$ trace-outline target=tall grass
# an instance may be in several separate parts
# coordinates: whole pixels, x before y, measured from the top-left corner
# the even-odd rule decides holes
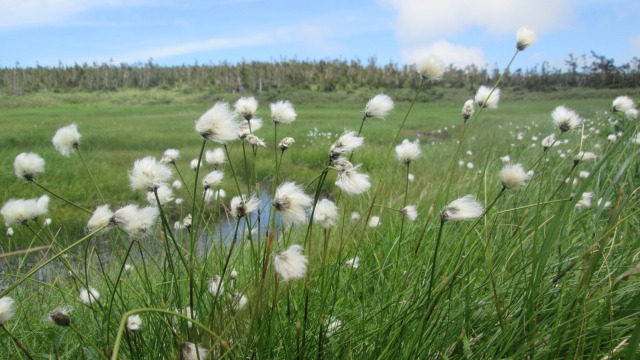
[[[638,354],[640,289],[633,276],[638,272],[638,147],[636,121],[611,111],[610,98],[565,101],[584,118],[582,127],[560,135],[549,115],[559,101],[521,99],[502,102],[498,109],[482,109],[465,125],[459,115],[462,104],[472,93],[452,102],[400,102],[386,120],[367,119],[360,130],[366,144],[348,157],[361,173],[369,174],[372,188],[361,195],[349,195],[334,184],[337,172],[327,158],[329,147],[344,130],[360,128],[364,102],[330,105],[296,104],[297,120],[274,131],[263,100],[258,113],[266,125],[254,134],[268,140],[266,148],[237,140],[221,146],[198,138],[192,123],[208,106],[174,105],[139,106],[81,105],[5,109],[2,157],[3,199],[41,196],[41,188],[14,178],[11,168],[15,154],[34,150],[47,160],[47,170],[36,179],[67,201],[92,210],[103,204],[97,186],[113,210],[132,203],[161,209],[155,228],[143,236],[132,237],[116,225],[87,234],[83,230],[90,215],[54,198],[47,215],[53,222],[46,226],[43,218],[13,227],[15,234],[2,240],[0,295],[16,299],[17,316],[1,325],[9,335],[0,337],[1,352],[11,358],[23,356],[65,358],[354,358],[633,358]],[[158,188],[147,203],[147,193],[128,189],[128,175],[134,160],[150,154],[159,158],[166,148],[180,149],[181,157],[172,168],[174,179],[183,183],[173,194],[183,201],[161,204]],[[278,184],[295,181],[314,202],[305,209],[308,223],[287,226],[271,204]],[[82,134],[82,158],[60,158],[49,143],[56,128],[75,121]],[[227,151],[223,183],[206,197],[200,181],[212,170],[203,157],[207,150],[220,146]],[[446,221],[438,214],[454,200],[468,194],[478,198],[485,211],[465,221]],[[272,266],[291,245],[303,245],[309,268],[282,275]],[[507,162],[521,164],[534,175],[521,189],[505,189],[498,175]],[[336,226],[324,228],[312,222],[317,202],[326,197],[340,208]],[[409,166],[394,160],[393,148],[405,138],[421,141],[422,155]],[[229,200],[244,193],[262,199],[260,210],[235,218]],[[71,307],[69,328],[48,320],[54,308]],[[419,214],[416,222],[402,217],[403,206],[416,204]],[[287,151],[278,150],[276,141],[292,135],[296,142]],[[94,288],[101,295],[84,302],[78,297],[83,288]],[[545,152],[540,141],[554,131],[559,139]],[[573,162],[580,151],[595,151],[596,160]],[[126,321],[135,314],[143,320],[140,331],[131,330]],[[200,344],[209,354],[197,353],[189,344]],[[201,160],[195,172],[188,167],[192,158]],[[182,223],[191,214],[191,224]]]

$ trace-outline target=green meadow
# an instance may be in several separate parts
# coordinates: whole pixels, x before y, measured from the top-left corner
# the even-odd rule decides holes
[[[136,240],[117,228],[89,235],[85,228],[90,215],[52,196],[46,217],[52,220],[48,227],[42,219],[13,227],[14,235],[8,238],[6,225],[0,225],[0,295],[15,299],[16,315],[0,327],[0,358],[59,358],[192,359],[185,354],[186,343],[198,343],[209,351],[200,358],[436,358],[440,359],[557,358],[635,358],[640,352],[640,287],[636,277],[640,264],[639,167],[636,121],[611,111],[613,98],[625,94],[638,102],[640,90],[567,90],[548,93],[533,93],[503,89],[498,109],[479,109],[465,125],[460,114],[463,104],[475,91],[426,86],[413,101],[415,91],[374,89],[330,93],[310,91],[252,94],[260,103],[256,116],[265,122],[254,134],[266,142],[266,147],[254,147],[240,140],[227,144],[228,162],[222,166],[224,198],[203,201],[201,178],[212,169],[203,163],[197,179],[189,161],[222,145],[203,141],[194,128],[196,120],[217,101],[236,102],[241,94],[186,93],[166,90],[79,93],[45,93],[0,97],[0,200],[38,197],[46,193],[34,184],[15,177],[14,158],[23,151],[36,153],[46,160],[45,172],[36,176],[37,183],[60,197],[91,211],[103,204],[96,186],[112,210],[128,205],[149,206],[146,194],[128,185],[134,161],[149,155],[160,159],[167,148],[180,150],[171,179],[185,182],[173,195],[184,203],[166,203],[152,234]],[[287,227],[271,217],[274,186],[288,180],[298,183],[311,198],[334,200],[340,212],[337,224],[329,230],[316,224]],[[351,155],[351,162],[370,177],[371,189],[360,195],[348,195],[335,185],[336,171],[327,167],[329,148],[345,130],[359,130],[365,145]],[[274,253],[295,244],[302,246],[309,266],[304,278],[283,281],[273,267]],[[467,221],[442,221],[438,213],[454,200],[471,193],[487,211]],[[263,194],[262,223],[255,214],[237,221],[230,214],[230,200],[241,193]],[[58,128],[74,123],[82,136],[78,153],[62,157],[50,142]],[[395,100],[395,108],[383,119],[361,119],[367,100],[384,91]],[[504,190],[498,174],[507,163],[520,164],[533,174],[522,188]],[[563,104],[579,113],[584,126],[561,134],[552,122],[551,111]],[[290,125],[278,125],[275,139],[268,103],[290,99],[298,118]],[[394,148],[405,139],[420,141],[421,155],[408,166],[397,161]],[[71,326],[58,326],[50,320],[52,310],[68,306]],[[101,296],[88,304],[78,299],[81,288],[94,287]],[[141,315],[142,331],[126,330],[128,315]],[[292,147],[281,153],[273,147],[286,135],[296,139]],[[412,222],[399,212],[407,205],[416,205],[418,218]],[[193,211],[194,226],[188,229],[172,227]],[[596,153],[596,160],[573,162],[580,150]],[[558,141],[545,152],[540,141],[555,132]],[[225,288],[210,292],[213,276],[221,276]],[[361,260],[357,269],[344,264],[357,256]],[[380,217],[379,227],[368,225],[372,216]],[[231,239],[234,227],[240,229],[237,243]],[[580,202],[592,192],[588,206]],[[248,303],[239,307],[242,294]]]

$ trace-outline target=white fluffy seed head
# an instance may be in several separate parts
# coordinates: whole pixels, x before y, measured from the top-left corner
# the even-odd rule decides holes
[[[224,162],[225,164],[226,158],[225,153],[223,149],[221,148],[217,148],[213,150],[208,150],[205,154],[205,161],[215,169],[219,169]]]
[[[419,140],[415,140],[414,142],[405,141],[395,147],[395,149],[398,160],[406,165],[408,165],[414,160],[421,154],[421,150]]]
[[[151,234],[159,216],[159,211],[157,207],[150,206],[143,208],[139,208],[134,205],[128,205],[117,210],[114,214],[113,220],[115,224],[129,234],[133,239],[140,239],[151,235]]]
[[[59,153],[64,156],[69,156],[73,150],[78,148],[80,141],[81,136],[77,129],[76,124],[71,124],[64,127],[59,128],[52,139],[54,146]]]
[[[241,115],[245,120],[251,120],[255,114],[257,110],[258,106],[258,101],[253,97],[242,97],[236,101],[235,106],[235,111]]]
[[[358,212],[352,212],[351,215],[351,222],[354,223],[358,222],[360,220],[361,216]]]
[[[330,200],[326,199],[321,199],[316,205],[314,213],[314,220],[326,229],[333,227],[337,223],[338,217],[338,209],[334,202]]]
[[[379,216],[372,216],[370,219],[369,223],[369,227],[374,228],[376,228],[381,225],[381,220]]]
[[[87,224],[87,232],[91,233],[101,228],[109,226],[112,222],[114,217],[114,213],[110,210],[108,205],[103,205],[97,207],[89,220]]]
[[[350,269],[355,269],[359,268],[360,262],[360,258],[356,256],[356,257],[349,260],[345,263],[345,268]]]
[[[142,328],[142,320],[140,316],[138,315],[132,315],[127,318],[127,330],[129,331],[136,332],[141,330]]]
[[[582,121],[576,112],[568,108],[563,105],[559,105],[561,106],[556,107],[551,114],[553,121],[554,125],[562,132],[566,132],[574,129],[580,125]]]
[[[45,160],[38,155],[34,153],[22,153],[15,157],[14,164],[14,170],[17,177],[22,179],[26,181],[33,181],[36,175],[44,172],[45,168]]]
[[[535,31],[523,26],[519,28],[516,34],[516,48],[520,51],[522,51],[536,42],[537,36]]]
[[[555,134],[551,134],[543,139],[541,143],[542,146],[544,150],[545,150],[555,145],[557,145],[556,138]]]
[[[337,186],[343,191],[351,195],[357,195],[365,192],[370,189],[371,185],[368,174],[362,174],[357,171],[361,164],[349,168],[345,168],[339,171],[335,184]]]
[[[189,342],[185,342],[182,346],[182,357],[186,360],[195,360],[206,359],[208,354],[209,350],[203,347],[198,344],[194,344]]]
[[[294,138],[290,137],[286,137],[282,139],[279,144],[279,149],[280,147],[281,151],[284,151],[293,145],[295,142]]]
[[[388,95],[384,94],[378,94],[368,101],[363,111],[364,118],[368,118],[377,117],[383,119],[387,116],[390,111],[394,108],[394,103],[392,99]]]
[[[403,216],[404,216],[411,222],[415,221],[417,218],[418,214],[416,206],[412,205],[408,205],[401,210]]]
[[[0,300],[0,326],[2,326],[13,318],[15,314],[14,301],[11,297],[2,297]]]
[[[203,186],[205,190],[209,189],[213,187],[217,187],[221,185],[224,176],[223,172],[218,170],[214,170],[206,175],[203,180]]]
[[[508,189],[516,189],[522,187],[526,185],[526,181],[530,178],[529,176],[521,164],[509,164],[502,169],[499,174],[500,180],[503,186]]]
[[[278,213],[280,215],[285,226],[302,224],[306,223],[307,218],[306,213],[307,209],[312,205],[313,199],[309,196],[305,194],[300,186],[292,182],[285,182],[276,189],[275,199],[273,199],[272,204]]]
[[[160,161],[161,163],[166,164],[175,164],[175,163],[180,157],[180,151],[176,149],[166,149]]]
[[[246,306],[248,302],[248,298],[243,294],[241,294],[237,292],[235,292],[232,297],[231,301],[234,311],[238,311],[242,309]]]
[[[458,221],[474,219],[482,216],[484,210],[483,206],[480,202],[476,201],[475,196],[471,195],[467,195],[463,197],[455,200],[449,204],[440,212],[441,220],[442,222],[451,221]]]
[[[235,120],[232,112],[230,111],[228,103],[224,102],[217,102],[213,107],[200,117],[196,124],[195,128],[198,133],[204,139],[224,144],[230,141],[237,139],[238,129],[238,125]]]
[[[235,218],[239,219],[257,210],[261,206],[261,201],[254,195],[248,198],[246,195],[242,195],[233,197],[230,203],[230,206],[232,214]]]
[[[308,260],[302,253],[303,248],[299,245],[292,245],[286,250],[274,253],[273,258],[274,267],[276,272],[279,274],[283,281],[285,281],[303,278],[306,273]]]
[[[30,220],[34,220],[44,215],[48,212],[48,207],[50,199],[47,195],[44,195],[36,199],[12,199],[6,202],[0,211],[5,221],[6,226],[19,225],[25,225]]]
[[[586,161],[595,160],[597,159],[597,155],[595,153],[591,152],[580,151],[574,158],[574,163],[576,164],[580,162],[581,161]]]
[[[160,205],[164,205],[174,200],[174,197],[172,188],[162,183],[156,190],[158,198],[157,200],[154,192],[147,192],[147,200],[151,206],[156,206],[159,199]]]
[[[613,100],[612,107],[612,111],[615,112],[620,112],[625,113],[635,108],[635,106],[634,102],[630,97],[626,96],[619,96]]]
[[[426,80],[435,81],[441,79],[444,73],[444,66],[442,62],[437,58],[432,56],[428,58],[419,65],[419,72],[422,78]]]
[[[475,103],[474,99],[468,99],[463,105],[462,112],[461,112],[464,122],[465,122],[470,119],[474,112],[475,108]]]
[[[592,192],[585,192],[581,195],[581,199],[576,203],[575,208],[576,211],[579,211],[585,208],[588,208],[592,206],[592,202],[594,197],[594,193]]]
[[[481,108],[493,108],[493,109],[497,108],[500,98],[501,93],[499,88],[495,88],[492,93],[492,88],[483,85],[478,88],[475,97],[475,103]]]
[[[364,137],[359,137],[356,131],[345,131],[332,145],[330,149],[329,154],[330,159],[336,159],[341,156],[353,152],[364,144]]]
[[[148,192],[152,192],[170,179],[172,175],[170,168],[158,161],[152,157],[144,157],[146,158],[139,159],[134,162],[133,168],[129,175],[131,187],[135,190],[140,190]]]
[[[214,296],[214,297],[223,295],[224,293],[224,285],[220,276],[218,275],[214,275],[211,279],[209,283],[209,290],[210,294]]]
[[[79,294],[79,300],[84,304],[90,306],[94,303],[99,299],[100,295],[96,289],[92,287],[87,288],[81,288]]]
[[[293,106],[291,102],[287,101],[278,101],[278,102],[270,104],[272,122],[277,125],[278,124],[289,124],[296,120],[297,115]]]
[[[248,134],[245,138],[245,140],[249,142],[251,145],[256,146],[266,147],[266,145],[265,141],[252,134]]]

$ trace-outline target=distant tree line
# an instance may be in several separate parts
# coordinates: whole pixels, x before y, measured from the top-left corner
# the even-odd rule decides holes
[[[149,89],[153,88],[180,89],[187,91],[217,90],[225,92],[256,93],[266,91],[292,89],[308,89],[322,91],[345,90],[367,87],[395,89],[415,87],[421,79],[413,67],[393,64],[379,65],[375,58],[370,58],[364,63],[359,60],[283,60],[272,62],[252,62],[184,65],[180,66],[158,66],[152,59],[145,63],[126,64],[102,63],[66,65],[60,64],[54,67],[22,67],[18,64],[11,68],[0,68],[0,92],[8,94],[22,94],[46,90],[51,91],[113,91],[126,88]],[[640,86],[640,59],[636,56],[628,63],[617,66],[613,60],[591,51],[590,55],[569,55],[564,68],[551,67],[547,61],[528,69],[515,69],[504,76],[501,86],[532,91],[551,91],[555,89],[574,87],[607,88],[627,88]],[[451,65],[445,71],[441,84],[445,87],[475,89],[481,84],[489,84],[496,81],[502,71],[498,68],[488,69],[470,65],[460,69]]]

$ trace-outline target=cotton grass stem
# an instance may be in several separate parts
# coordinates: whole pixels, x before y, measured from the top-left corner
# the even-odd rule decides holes
[[[93,212],[72,202],[71,202],[48,189],[43,186],[33,179],[31,182],[46,192],[67,204],[72,206],[89,214],[93,214]]]
[[[0,329],[1,327],[5,332],[14,342],[18,347],[24,354],[28,359],[33,360],[33,358],[29,352],[24,346],[21,341],[11,334],[11,332],[4,325],[0,325]]]
[[[94,187],[103,204],[107,204],[98,186],[84,159],[81,152],[78,147],[74,147],[79,156],[84,167],[89,176]]]

